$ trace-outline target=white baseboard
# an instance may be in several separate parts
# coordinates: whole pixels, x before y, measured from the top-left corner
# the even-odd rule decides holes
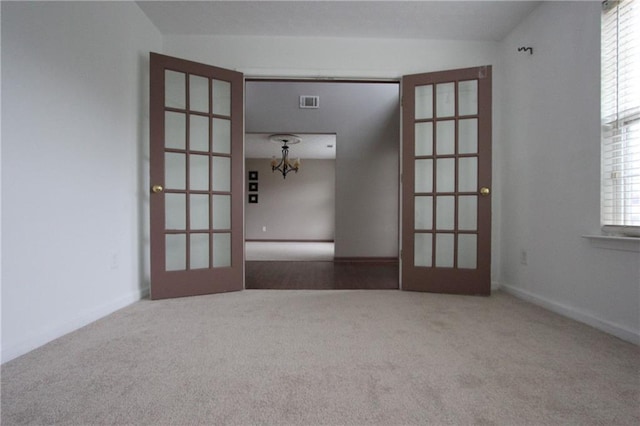
[[[497,281],[492,281],[491,284],[491,291],[496,291],[500,289],[501,287],[499,282]]]
[[[596,317],[579,309],[574,308],[542,297],[529,292],[503,283],[500,285],[500,289],[518,298],[542,307],[556,313],[586,324],[624,340],[640,346],[640,332],[628,329],[624,327]]]
[[[2,364],[29,352],[54,340],[89,324],[114,312],[140,300],[148,293],[148,289],[144,290],[133,292],[109,302],[96,307],[81,312],[72,319],[68,321],[50,326],[45,329],[32,333],[19,342],[8,347],[3,346],[1,350],[1,356]]]

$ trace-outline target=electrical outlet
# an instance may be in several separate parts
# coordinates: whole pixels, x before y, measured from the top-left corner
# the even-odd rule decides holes
[[[262,227],[262,232],[266,232],[267,231],[267,227],[265,226]]]
[[[520,254],[520,263],[523,265],[527,265],[528,263],[528,255],[527,251],[523,249]]]

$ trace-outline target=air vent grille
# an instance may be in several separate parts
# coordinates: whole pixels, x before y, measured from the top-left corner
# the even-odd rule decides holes
[[[309,96],[303,95],[305,96],[300,96],[300,105],[299,103],[300,108],[319,108],[319,96]]]

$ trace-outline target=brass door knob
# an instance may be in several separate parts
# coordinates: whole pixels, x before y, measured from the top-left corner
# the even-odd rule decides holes
[[[159,193],[163,192],[164,189],[162,185],[155,185],[152,187],[152,191],[155,193]]]
[[[490,188],[486,187],[482,187],[480,190],[480,194],[483,196],[486,196],[490,194]]]

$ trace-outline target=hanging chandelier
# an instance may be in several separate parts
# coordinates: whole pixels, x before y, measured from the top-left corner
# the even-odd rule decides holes
[[[274,155],[271,161],[272,171],[273,173],[277,170],[281,172],[285,179],[286,175],[292,171],[298,172],[302,162],[297,157],[292,163],[289,159],[289,145],[297,144],[301,142],[301,138],[299,136],[291,134],[275,134],[270,136],[269,140],[282,145],[281,159],[278,160]]]

